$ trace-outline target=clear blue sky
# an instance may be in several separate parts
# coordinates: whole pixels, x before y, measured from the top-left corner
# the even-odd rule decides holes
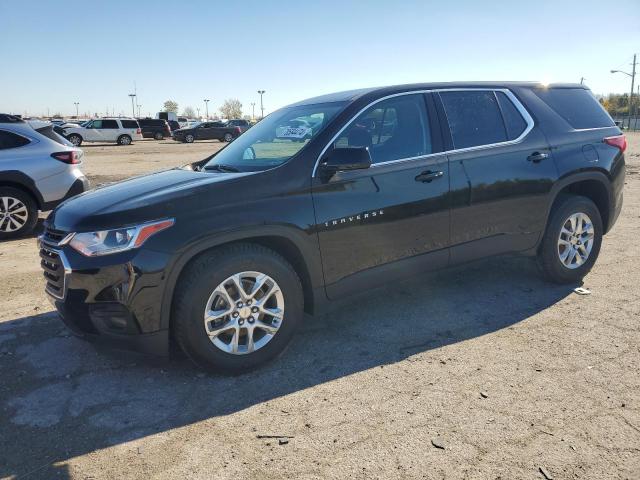
[[[267,112],[297,100],[324,93],[360,87],[426,81],[465,80],[534,80],[579,82],[582,75],[595,93],[628,92],[629,77],[608,72],[616,68],[629,70],[632,53],[640,53],[640,4],[639,0],[591,1],[448,1],[388,0],[287,2],[242,0],[238,1],[179,1],[111,0],[95,1],[0,0],[0,62],[0,111],[38,115],[47,113],[74,114],[74,101],[80,101],[80,112],[104,113],[106,108],[127,114],[131,112],[130,94],[136,83],[143,114],[156,113],[167,99],[204,110],[203,98],[211,98],[210,113],[217,109],[225,98],[237,97],[243,104],[245,113],[251,113],[250,101],[260,104],[256,89],[265,89],[265,107]]]

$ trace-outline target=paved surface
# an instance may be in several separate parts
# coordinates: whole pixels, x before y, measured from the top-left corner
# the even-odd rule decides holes
[[[0,477],[97,479],[102,478],[258,478],[262,479],[361,478],[543,478],[541,468],[556,479],[591,478],[640,479],[640,284],[638,232],[640,228],[640,136],[633,135],[630,146],[624,211],[613,232],[605,238],[599,262],[584,284],[592,293],[582,297],[569,288],[543,284],[530,260],[519,258],[493,259],[390,286],[344,304],[331,314],[309,319],[284,356],[258,372],[232,378],[204,375],[183,359],[166,361],[95,348],[69,335],[53,313],[43,293],[34,238],[0,243],[1,298],[0,325]],[[87,147],[86,170],[94,180],[110,181],[142,172],[197,160],[221,143],[185,145],[149,141],[130,147]]]

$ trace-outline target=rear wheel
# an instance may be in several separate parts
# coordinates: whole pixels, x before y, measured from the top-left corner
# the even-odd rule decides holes
[[[75,146],[79,146],[81,145],[83,140],[81,136],[77,134],[72,134],[67,137],[67,139]]]
[[[188,266],[182,275],[176,294],[172,316],[175,336],[180,346],[191,359],[202,368],[229,373],[236,373],[260,367],[284,351],[292,338],[303,317],[303,297],[300,281],[295,271],[285,259],[269,249],[253,244],[236,244],[214,250],[201,256]]]
[[[154,135],[154,139],[157,140],[162,140],[164,139],[164,135],[160,132],[156,132]]]
[[[130,136],[128,135],[120,135],[117,140],[117,144],[120,145],[130,145],[132,142],[132,140]]]
[[[538,263],[547,279],[553,282],[562,284],[579,282],[592,268],[599,254],[603,233],[603,226],[599,210],[591,200],[581,196],[564,195],[555,202],[542,242],[538,257]]]
[[[193,135],[191,134],[189,134],[185,136],[185,142],[188,143],[193,143],[195,139]]]
[[[223,139],[226,143],[231,142],[234,138],[232,134],[230,133],[225,133]]]
[[[38,217],[38,209],[35,201],[32,196],[21,190],[10,187],[0,187],[0,239],[8,239],[18,237],[30,233],[36,225]]]

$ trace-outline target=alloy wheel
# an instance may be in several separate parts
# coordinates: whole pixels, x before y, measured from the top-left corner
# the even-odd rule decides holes
[[[558,239],[557,249],[559,258],[562,264],[569,269],[576,269],[583,265],[589,257],[594,243],[594,235],[595,233],[592,221],[588,215],[584,213],[579,212],[571,215],[566,219],[561,229]]]
[[[207,302],[204,313],[204,329],[214,346],[227,353],[238,355],[249,354],[263,347],[274,338],[282,324],[284,313],[284,298],[280,288],[274,279],[262,272],[248,271],[230,276],[216,287]]]
[[[0,197],[0,232],[14,232],[22,228],[27,222],[29,214],[27,207],[23,202],[16,198],[4,196],[5,197]]]

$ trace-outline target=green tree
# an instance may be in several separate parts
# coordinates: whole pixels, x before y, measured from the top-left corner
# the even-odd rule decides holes
[[[173,112],[177,114],[178,110],[178,103],[172,100],[168,100],[164,102],[162,111],[169,112]]]
[[[228,119],[237,119],[242,117],[242,106],[241,102],[237,99],[226,99],[220,109],[223,118]]]

